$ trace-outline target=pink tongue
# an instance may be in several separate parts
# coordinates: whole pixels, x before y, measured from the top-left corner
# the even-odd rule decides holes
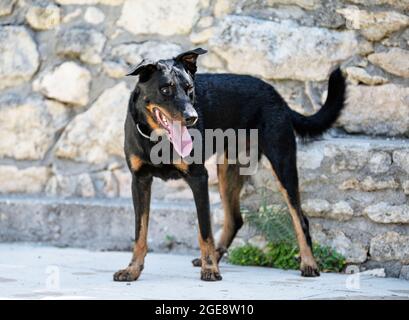
[[[183,158],[189,155],[193,147],[193,144],[192,139],[186,127],[182,125],[179,121],[173,121],[169,127],[169,134],[170,140],[173,144],[174,148],[179,155]]]

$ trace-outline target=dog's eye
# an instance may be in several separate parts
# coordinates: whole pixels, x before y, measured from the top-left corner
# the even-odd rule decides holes
[[[188,97],[192,100],[194,100],[194,93],[192,89],[188,94]]]
[[[166,96],[170,96],[172,94],[172,90],[170,86],[164,86],[166,87],[162,87],[160,90],[161,93]]]
[[[190,99],[193,99],[194,91],[194,87],[190,85],[189,84],[186,88],[186,92]]]

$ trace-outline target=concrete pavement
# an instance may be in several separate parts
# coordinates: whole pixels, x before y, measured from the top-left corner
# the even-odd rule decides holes
[[[136,283],[119,283],[111,281],[113,273],[128,264],[131,253],[121,252],[100,252],[77,249],[59,248],[28,244],[12,244],[2,243],[0,247],[0,299],[7,299],[335,299],[360,299],[364,298],[387,299],[409,299],[409,281],[390,278],[379,278],[368,275],[351,276],[340,274],[323,274],[318,278],[301,278],[298,271],[287,271],[267,268],[234,266],[223,263],[221,269],[223,281],[212,283],[199,281],[199,269],[191,267],[192,256],[150,253],[147,257],[144,273]]]

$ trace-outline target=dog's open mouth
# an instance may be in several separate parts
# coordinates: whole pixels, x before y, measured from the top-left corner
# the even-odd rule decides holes
[[[166,131],[169,139],[173,145],[176,152],[183,158],[189,155],[193,147],[192,139],[190,135],[186,126],[182,124],[182,122],[178,120],[173,120],[166,116],[159,108],[155,108],[154,111],[155,116],[158,122]]]

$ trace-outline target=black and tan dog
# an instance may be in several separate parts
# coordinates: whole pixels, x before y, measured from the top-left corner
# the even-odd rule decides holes
[[[154,62],[143,62],[129,75],[139,75],[139,80],[130,98],[125,127],[125,150],[126,160],[132,175],[132,191],[136,224],[133,257],[128,267],[115,273],[114,281],[132,281],[138,279],[144,266],[144,259],[147,252],[147,236],[152,178],[157,177],[164,179],[184,179],[192,190],[197,210],[200,234],[199,241],[201,252],[201,259],[193,264],[201,265],[201,279],[208,281],[221,280],[218,262],[229,246],[243,222],[240,211],[239,196],[243,183],[243,177],[239,173],[238,165],[226,163],[218,165],[219,188],[224,209],[224,223],[223,232],[219,243],[215,247],[211,227],[208,188],[208,174],[203,164],[195,163],[189,165],[184,162],[154,165],[150,158],[150,152],[156,142],[149,139],[150,134],[154,129],[159,129],[166,133],[176,151],[183,157],[190,151],[192,141],[186,127],[194,127],[202,132],[206,129],[258,129],[258,139],[259,155],[264,154],[268,159],[290,212],[300,250],[301,262],[301,275],[309,277],[320,276],[312,251],[308,220],[301,211],[296,163],[296,143],[294,131],[303,137],[320,135],[336,121],[344,105],[345,89],[345,80],[340,70],[336,70],[330,75],[327,100],[319,112],[309,117],[304,116],[290,109],[286,103],[272,86],[252,76],[229,74],[196,74],[196,61],[199,55],[207,52],[200,48],[180,54],[176,58]],[[170,124],[179,120],[182,124],[178,131],[173,130]]]

